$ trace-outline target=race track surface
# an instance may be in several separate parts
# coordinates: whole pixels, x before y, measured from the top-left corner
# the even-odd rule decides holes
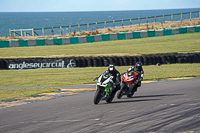
[[[133,98],[127,98],[124,96],[120,99],[115,98],[112,103],[106,103],[105,101],[101,101],[98,105],[93,105],[93,98],[96,91],[87,91],[69,96],[65,96],[47,100],[31,102],[31,103],[18,106],[8,107],[0,109],[0,132],[5,133],[70,133],[68,132],[77,133],[150,133],[200,133],[200,78],[190,78],[192,79],[174,80],[163,80],[156,82],[142,84],[142,87],[138,89]],[[89,85],[83,85],[82,89],[85,86],[93,88],[95,86]]]

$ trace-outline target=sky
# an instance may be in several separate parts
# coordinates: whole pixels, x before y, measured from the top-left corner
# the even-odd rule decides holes
[[[170,9],[191,8],[200,8],[200,0],[0,0],[0,12],[63,12],[84,11],[111,11],[132,10],[143,10],[162,9]]]

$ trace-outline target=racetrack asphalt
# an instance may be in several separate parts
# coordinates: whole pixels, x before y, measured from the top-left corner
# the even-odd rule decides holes
[[[5,133],[27,133],[32,132],[55,133],[66,133],[70,132],[77,133],[86,133],[109,133],[107,132],[116,133],[179,133],[200,133],[200,77],[196,78],[160,80],[155,82],[143,83],[141,88],[138,89],[133,98],[128,98],[124,96],[120,99],[114,98],[113,102],[108,104],[104,101],[100,101],[98,105],[93,105],[93,98],[96,91],[83,91],[77,94],[60,97],[53,99],[32,102],[24,105],[0,108],[0,132]],[[84,88],[94,88],[96,85],[78,85],[74,86],[59,86],[63,89]]]

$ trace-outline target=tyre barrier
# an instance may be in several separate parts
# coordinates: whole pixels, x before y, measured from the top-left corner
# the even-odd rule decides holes
[[[78,67],[98,67],[107,66],[110,64],[112,64],[116,66],[131,66],[135,65],[136,62],[142,62],[144,66],[145,65],[156,65],[157,63],[164,64],[185,63],[200,63],[200,52],[186,52],[182,53],[175,53],[157,54],[153,54],[137,56],[108,56],[88,57],[73,57],[53,58],[20,58],[16,59],[6,58],[0,59],[0,69],[24,69],[45,68],[59,68]]]
[[[5,69],[5,61],[1,59],[0,60],[0,69]]]

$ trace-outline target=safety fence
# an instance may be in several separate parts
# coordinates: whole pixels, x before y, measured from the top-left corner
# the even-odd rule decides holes
[[[180,27],[168,29],[150,30],[137,31],[133,32],[117,33],[100,34],[87,36],[68,37],[60,38],[55,38],[37,39],[29,39],[23,40],[19,39],[7,40],[0,40],[0,48],[9,47],[15,47],[32,46],[51,45],[52,45],[73,44],[91,42],[106,41],[114,40],[131,39],[143,38],[147,37],[162,36],[178,34],[189,33],[196,32],[200,32],[200,25],[198,25],[194,26]]]
[[[107,66],[111,64],[118,66],[126,66],[133,65],[137,62],[142,62],[144,66],[145,65],[149,65],[164,64],[185,63],[200,63],[200,52],[187,52],[183,53],[175,53],[157,54],[153,54],[137,56],[113,56],[83,57],[73,57],[53,58],[30,58],[10,59],[0,59],[0,69],[25,69],[46,68],[60,68],[79,67],[100,67]]]
[[[138,18],[127,19],[108,21],[83,24],[72,25],[64,26],[51,27],[41,28],[22,29],[10,29],[9,32],[10,36],[40,36],[60,34],[61,35],[68,33],[75,32],[73,31],[78,32],[83,31],[81,30],[88,31],[95,30],[103,28],[119,26],[133,25],[138,24],[140,27],[140,24],[145,23],[147,24],[147,28],[148,27],[148,23],[154,23],[161,22],[165,23],[165,21],[181,21],[185,19],[189,19],[191,20],[193,18],[200,18],[200,11],[192,11],[194,12],[190,12],[171,14],[163,15],[146,17]]]

